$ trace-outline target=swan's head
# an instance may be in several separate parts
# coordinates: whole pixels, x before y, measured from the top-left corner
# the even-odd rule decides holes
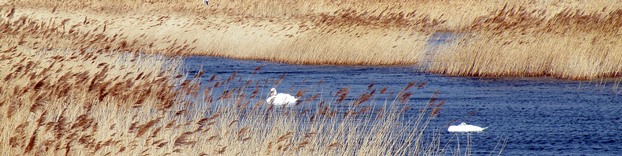
[[[278,93],[277,92],[275,88],[271,88],[270,91],[270,96],[274,96]]]

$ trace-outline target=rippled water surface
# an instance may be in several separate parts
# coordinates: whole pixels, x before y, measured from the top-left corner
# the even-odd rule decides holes
[[[446,101],[440,116],[433,121],[431,129],[441,130],[444,136],[453,136],[446,131],[447,125],[461,122],[488,127],[483,133],[471,134],[474,155],[489,154],[502,139],[507,138],[507,145],[503,151],[503,155],[583,155],[622,155],[622,96],[612,88],[616,84],[610,83],[560,80],[549,78],[486,78],[452,77],[417,72],[413,67],[359,67],[291,65],[257,61],[246,61],[209,57],[189,57],[184,59],[184,70],[192,75],[199,70],[207,71],[203,78],[207,80],[213,73],[225,78],[236,72],[239,78],[258,80],[278,80],[283,74],[287,75],[279,86],[267,85],[265,91],[265,96],[271,87],[277,87],[280,92],[288,92],[294,94],[299,90],[307,91],[306,95],[318,93],[328,98],[341,88],[350,87],[351,95],[361,95],[373,83],[376,88],[386,87],[391,91],[398,92],[410,82],[415,81],[428,83],[426,87],[415,92],[412,98],[414,107],[421,107],[435,91],[440,92],[439,98]],[[465,133],[450,138],[446,137],[444,141],[468,138]],[[263,66],[256,74],[251,75],[256,66]],[[378,98],[376,103],[383,103],[386,99]]]

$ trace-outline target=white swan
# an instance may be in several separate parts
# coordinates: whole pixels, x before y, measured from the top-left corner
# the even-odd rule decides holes
[[[487,127],[483,128],[478,126],[473,125],[469,125],[463,122],[459,125],[449,126],[448,131],[451,132],[481,132],[486,129],[489,127]]]
[[[276,89],[275,88],[271,88],[270,93],[270,95],[266,100],[267,103],[280,106],[282,105],[291,106],[295,106],[297,102],[298,99],[295,97],[289,94],[277,93]]]

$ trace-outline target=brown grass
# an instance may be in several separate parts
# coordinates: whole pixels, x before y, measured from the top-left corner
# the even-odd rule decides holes
[[[543,16],[548,18],[568,8],[580,8],[587,11],[609,11],[619,4],[611,4],[604,1],[592,1],[585,3],[566,1],[553,2],[541,1],[518,2],[514,1],[501,2],[485,0],[459,1],[431,1],[425,0],[403,1],[350,1],[346,0],[332,1],[267,1],[253,0],[212,2],[208,7],[197,1],[129,1],[119,0],[97,1],[36,1],[10,1],[4,10],[9,10],[10,6],[17,6],[17,16],[27,15],[34,21],[47,21],[51,18],[60,21],[66,28],[77,23],[81,23],[72,31],[89,32],[98,28],[107,37],[122,35],[126,41],[110,47],[128,47],[133,49],[168,54],[193,54],[218,56],[242,59],[266,60],[299,64],[381,65],[409,65],[417,63],[420,55],[425,49],[429,34],[435,31],[457,30],[470,26],[472,21],[496,9],[500,9],[505,6],[514,7],[522,6],[532,9],[545,9]]]
[[[90,11],[115,14],[138,13],[190,14],[203,16],[207,14],[212,15],[240,16],[250,18],[273,19],[292,19],[313,20],[320,16],[327,16],[331,18],[337,18],[345,12],[354,13],[361,16],[360,20],[369,21],[381,21],[385,19],[394,19],[417,20],[418,16],[408,16],[409,13],[415,13],[432,17],[448,23],[446,28],[468,25],[473,19],[486,14],[493,10],[501,8],[505,5],[514,6],[521,6],[531,9],[546,9],[549,16],[561,11],[566,8],[581,9],[588,11],[610,10],[621,7],[621,4],[614,4],[606,0],[597,0],[586,2],[581,2],[565,0],[559,1],[534,0],[530,1],[507,1],[485,0],[410,0],[406,1],[398,0],[337,0],[329,1],[325,0],[303,1],[271,0],[232,0],[211,2],[207,8],[201,1],[187,0],[168,1],[160,0],[141,0],[137,1],[117,0],[109,0],[101,1],[95,0],[77,1],[13,0],[9,4],[32,8],[56,8],[56,10],[71,10],[77,8],[86,9]]]
[[[125,14],[112,14],[102,15],[101,13],[82,10],[63,11],[57,10],[52,14],[47,14],[48,10],[34,9],[22,9],[18,8],[15,17],[22,17],[37,23],[47,23],[55,24],[59,23],[58,30],[64,33],[85,33],[94,32],[100,34],[105,38],[117,38],[118,44],[112,44],[109,48],[122,48],[134,51],[156,52],[170,55],[189,54],[196,54],[245,59],[266,60],[302,64],[337,64],[382,65],[413,64],[417,55],[424,47],[430,28],[439,25],[441,21],[413,12],[408,14],[379,16],[373,21],[366,21],[367,16],[353,11],[339,11],[332,15],[318,15],[310,20],[297,20],[268,19],[234,16],[216,16],[212,17],[198,16],[184,16],[173,14],[159,15],[136,15],[129,17]],[[55,44],[69,46],[73,44]],[[406,20],[402,16],[413,19]],[[427,30],[423,34],[420,30]],[[392,29],[383,29],[387,26]],[[90,45],[79,44],[86,47]],[[6,6],[7,10],[12,6]]]
[[[433,140],[427,140],[420,136],[433,114],[423,112],[411,122],[402,123],[403,103],[396,103],[382,109],[370,110],[369,99],[374,98],[374,91],[361,95],[359,99],[342,102],[353,106],[345,112],[340,112],[328,106],[328,102],[319,102],[321,109],[307,110],[303,114],[291,109],[263,106],[263,94],[256,92],[249,98],[242,88],[253,88],[252,84],[260,84],[261,80],[248,82],[243,86],[231,86],[230,83],[237,81],[235,74],[224,80],[217,80],[214,75],[205,85],[209,88],[201,92],[197,77],[186,80],[186,76],[179,74],[178,60],[171,60],[161,56],[139,53],[148,41],[127,40],[122,33],[111,37],[103,35],[112,29],[100,27],[87,32],[71,30],[88,29],[97,21],[87,19],[75,24],[71,17],[43,21],[24,16],[10,8],[0,20],[0,76],[0,124],[0,149],[4,155],[184,155],[192,154],[261,155],[351,155],[358,153],[377,155],[390,153],[400,155],[410,154],[441,153],[445,151]],[[305,100],[307,105],[316,104],[317,94]],[[213,91],[218,88],[225,91],[217,98]],[[168,48],[172,50],[185,49],[181,45]]]
[[[27,49],[19,46],[11,51],[6,51],[0,54],[1,59],[0,75],[3,79],[0,91],[0,110],[4,113],[0,118],[2,123],[0,143],[0,147],[4,153],[9,155],[22,154],[30,155],[37,154],[78,154],[97,153],[105,151],[111,151],[110,146],[125,147],[121,128],[132,130],[128,123],[147,123],[138,125],[137,134],[139,136],[159,121],[147,116],[140,117],[132,116],[151,111],[162,111],[171,109],[164,104],[176,102],[177,93],[171,91],[174,87],[171,75],[176,74],[176,62],[167,62],[157,57],[136,56],[129,54],[109,54],[93,51],[74,52],[65,50],[46,51]],[[17,43],[1,38],[2,47],[14,45]],[[122,135],[115,137],[115,133]]]
[[[504,8],[474,22],[472,26],[464,29],[465,34],[458,42],[442,48],[434,58],[428,70],[434,72],[453,75],[476,76],[550,76],[568,79],[592,79],[606,77],[617,77],[622,76],[622,39],[622,31],[622,10],[617,10],[609,13],[593,12],[585,12],[581,10],[566,10],[550,18],[540,16],[542,10],[530,10],[523,8]]]
[[[405,104],[395,102],[382,109],[370,107],[367,101],[373,95],[373,91],[347,103],[353,105],[344,113],[326,105],[301,113],[294,109],[269,107],[260,105],[251,105],[256,101],[266,101],[260,96],[249,98],[242,90],[264,80],[231,87],[232,80],[212,81],[207,86],[216,83],[223,84],[216,88],[208,87],[207,90],[225,89],[231,95],[214,101],[212,92],[199,94],[198,79],[184,80],[185,76],[178,76],[177,61],[151,55],[135,55],[131,53],[107,53],[88,50],[83,52],[67,50],[41,51],[18,46],[16,50],[0,53],[0,77],[4,79],[0,84],[0,123],[0,149],[6,155],[157,155],[180,154],[271,155],[351,155],[363,153],[373,155],[388,154],[406,155],[419,154],[437,154],[445,152],[437,141],[424,139],[421,134],[434,114],[429,113],[441,105],[431,104],[413,119],[402,122]],[[3,47],[18,44],[5,38],[0,38]],[[415,91],[410,89],[402,92]]]
[[[120,0],[98,1],[16,1],[2,5],[2,21],[13,31],[28,31],[35,35],[10,35],[22,44],[41,45],[47,48],[98,49],[124,51],[138,51],[171,55],[194,54],[301,64],[372,65],[410,65],[430,61],[424,55],[431,34],[438,31],[448,31],[469,34],[456,46],[452,46],[436,57],[428,71],[453,75],[488,76],[541,76],[548,75],[562,78],[583,79],[618,76],[619,70],[616,64],[618,54],[619,12],[620,4],[612,4],[607,1],[591,1],[587,3],[570,1],[511,1],[503,2],[487,0],[457,1],[429,1],[425,0],[403,1],[350,1],[346,0],[332,1],[264,1],[254,0],[213,2],[209,7],[195,1],[128,1]],[[550,42],[565,46],[546,45]],[[564,48],[577,45],[580,48]]]
[[[592,79],[606,77],[620,77],[622,72],[622,50],[619,36],[615,35],[579,32],[574,34],[557,35],[551,34],[541,34],[525,36],[514,33],[503,32],[498,34],[481,33],[470,37],[454,46],[447,47],[447,51],[440,52],[434,59],[433,63],[428,67],[428,71],[452,75],[496,77],[501,76],[549,76],[567,79]]]

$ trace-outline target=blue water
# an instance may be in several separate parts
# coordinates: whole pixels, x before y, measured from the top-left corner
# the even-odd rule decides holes
[[[375,89],[387,87],[389,91],[398,92],[410,82],[428,83],[423,89],[416,90],[411,98],[413,107],[421,107],[436,91],[440,92],[439,99],[446,101],[440,116],[433,121],[430,128],[441,131],[444,136],[455,136],[444,141],[451,141],[459,138],[464,141],[467,136],[450,134],[445,131],[448,125],[463,122],[489,128],[482,133],[471,134],[474,155],[490,154],[498,143],[507,138],[507,144],[503,151],[503,155],[622,155],[622,97],[614,82],[595,82],[560,80],[546,77],[530,78],[494,78],[454,77],[423,73],[413,67],[310,66],[304,65],[292,65],[258,61],[247,61],[208,57],[186,57],[184,61],[184,69],[191,75],[202,69],[207,73],[201,78],[206,81],[214,74],[218,75],[217,79],[225,79],[236,72],[238,80],[277,80],[285,73],[285,77],[280,84],[265,83],[265,96],[272,86],[280,91],[293,94],[304,89],[306,97],[315,94],[328,98],[334,98],[334,93],[341,88],[350,87],[350,100],[364,93],[373,82]],[[380,103],[395,96],[388,93],[382,98],[373,99]],[[251,75],[257,66],[262,66],[262,69]]]

